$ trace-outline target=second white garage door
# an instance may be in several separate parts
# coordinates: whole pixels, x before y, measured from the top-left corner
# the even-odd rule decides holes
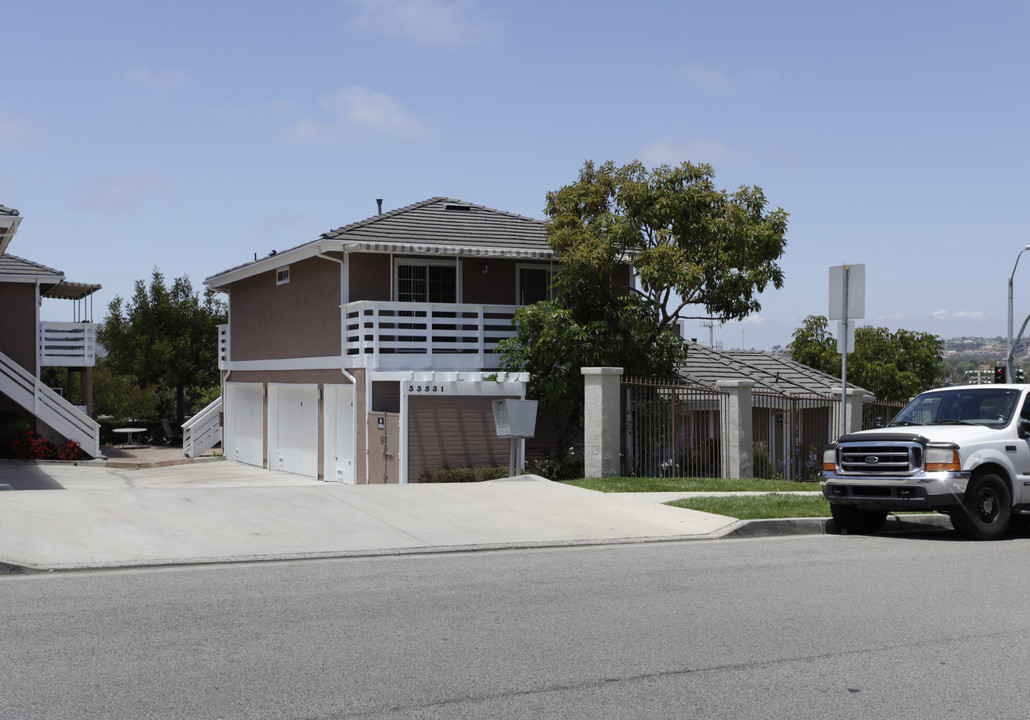
[[[316,385],[269,384],[269,465],[271,469],[317,478],[318,472],[318,390]]]

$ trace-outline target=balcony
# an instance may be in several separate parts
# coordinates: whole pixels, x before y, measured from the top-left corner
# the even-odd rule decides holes
[[[40,361],[42,366],[57,367],[91,367],[95,365],[96,357],[96,324],[81,322],[40,322]]]
[[[439,304],[359,301],[343,306],[343,353],[345,366],[385,370],[429,369],[460,370],[498,369],[500,357],[494,350],[501,341],[515,334],[512,322],[517,306],[501,305]]]

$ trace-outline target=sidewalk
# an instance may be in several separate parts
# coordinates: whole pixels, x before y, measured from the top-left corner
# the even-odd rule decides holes
[[[660,503],[687,494],[674,493],[648,498],[629,493],[604,494],[554,482],[535,476],[468,484],[342,485],[215,460],[201,463],[134,470],[92,466],[0,462],[0,482],[37,491],[0,492],[0,564],[32,570],[68,570],[455,551],[700,538],[824,531],[825,520],[740,522],[732,518],[665,506]]]

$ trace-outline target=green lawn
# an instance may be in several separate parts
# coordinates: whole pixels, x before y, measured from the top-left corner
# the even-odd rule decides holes
[[[748,479],[733,480],[714,478],[648,478],[614,477],[612,478],[590,478],[566,481],[567,484],[602,492],[753,492],[821,491],[819,483],[813,482],[795,482],[774,480]]]
[[[667,505],[727,516],[742,520],[755,519],[816,517],[830,517],[830,506],[824,497],[784,495],[749,496],[743,495],[738,497],[712,497],[690,498],[673,501]]]
[[[722,515],[739,519],[756,519],[810,517],[830,517],[829,503],[821,496],[802,496],[790,494],[796,492],[819,492],[819,483],[752,479],[731,480],[714,478],[640,478],[618,477],[614,478],[590,478],[568,481],[567,484],[607,493],[632,492],[764,492],[777,494],[754,496],[686,498],[668,503],[668,505]]]

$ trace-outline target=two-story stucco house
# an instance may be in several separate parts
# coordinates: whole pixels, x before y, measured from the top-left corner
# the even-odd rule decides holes
[[[95,457],[99,455],[99,426],[90,417],[92,406],[92,371],[96,356],[95,327],[90,318],[92,306],[87,300],[101,285],[68,282],[62,272],[8,253],[8,248],[23,218],[17,210],[0,205],[0,416],[22,418],[34,430],[54,440],[70,439],[79,443],[85,452]],[[46,367],[67,368],[69,372],[79,376],[77,383],[68,383],[69,388],[74,387],[77,397],[65,397],[41,381],[41,370]],[[47,322],[40,319],[41,304],[46,298],[73,301],[73,322]]]
[[[500,372],[496,344],[513,334],[512,318],[517,307],[547,299],[555,266],[542,221],[439,196],[383,214],[346,225],[305,244],[255,260],[206,279],[206,286],[228,294],[229,322],[222,332],[220,360],[223,377],[223,447],[227,458],[265,468],[347,483],[417,482],[423,473],[441,468],[508,464],[509,440],[496,437],[491,400],[525,397],[526,374]]]

